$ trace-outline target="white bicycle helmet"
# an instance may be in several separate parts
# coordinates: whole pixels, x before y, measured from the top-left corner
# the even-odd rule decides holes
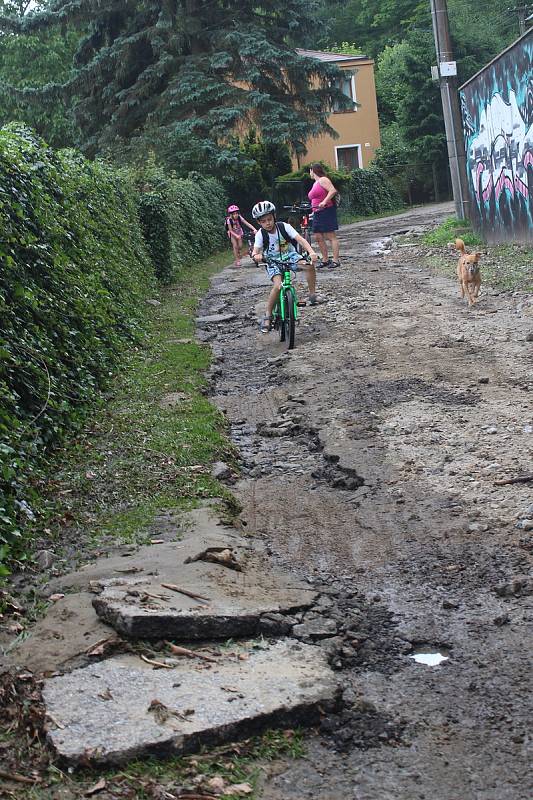
[[[254,219],[258,219],[270,213],[275,214],[276,210],[275,206],[272,202],[268,201],[259,201],[253,208],[251,213]]]

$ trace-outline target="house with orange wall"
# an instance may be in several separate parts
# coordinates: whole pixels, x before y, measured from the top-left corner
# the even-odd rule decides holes
[[[337,139],[328,134],[322,135],[307,142],[307,154],[299,160],[303,163],[321,161],[333,168],[348,171],[358,167],[365,168],[373,158],[376,150],[380,145],[380,139],[374,73],[374,61],[363,55],[350,55],[319,51],[298,49],[298,54],[334,64],[344,73],[340,88],[353,102],[353,109],[338,111],[333,110],[327,122],[339,134]],[[301,165],[295,156],[293,163],[295,170]]]

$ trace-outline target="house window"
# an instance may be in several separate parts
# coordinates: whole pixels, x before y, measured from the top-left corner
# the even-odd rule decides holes
[[[335,148],[336,154],[336,160],[338,170],[349,171],[361,167],[361,154],[360,145],[350,145],[348,146],[340,146]]]
[[[351,109],[340,108],[338,104],[334,104],[333,111],[338,112],[354,111],[357,109],[355,91],[355,77],[351,74],[347,73],[341,77],[337,83],[337,87],[345,96],[351,100],[353,105]]]

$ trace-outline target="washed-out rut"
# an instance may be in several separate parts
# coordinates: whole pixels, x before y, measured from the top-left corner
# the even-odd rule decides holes
[[[214,280],[201,313],[233,312],[236,318],[220,327],[206,326],[199,334],[214,347],[212,394],[227,416],[242,459],[242,475],[234,490],[241,503],[243,528],[263,540],[273,557],[331,597],[322,612],[336,621],[339,636],[326,640],[345,690],[345,711],[308,740],[308,757],[293,763],[278,762],[265,778],[262,795],[270,800],[294,798],[393,800],[526,800],[532,796],[530,664],[533,581],[531,573],[533,499],[531,483],[497,486],[496,480],[531,471],[531,360],[532,300],[526,295],[493,292],[485,287],[479,305],[470,310],[459,300],[454,283],[423,270],[416,247],[395,247],[381,256],[373,243],[395,233],[441,221],[451,208],[437,205],[388,219],[346,226],[341,233],[343,269],[319,274],[319,293],[326,302],[303,310],[295,351],[285,356],[275,334],[260,336],[257,325],[268,289],[263,271],[255,268],[228,269]],[[408,657],[418,644],[447,649],[450,658],[435,669],[419,665]]]

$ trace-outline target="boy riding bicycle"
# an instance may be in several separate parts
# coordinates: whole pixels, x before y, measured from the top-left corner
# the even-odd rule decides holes
[[[261,323],[261,333],[267,333],[271,330],[272,322],[272,313],[279,296],[282,280],[282,271],[278,262],[292,262],[294,270],[302,257],[296,250],[297,243],[308,253],[312,263],[305,266],[309,293],[309,301],[312,306],[317,303],[315,291],[316,278],[315,263],[318,257],[312,247],[291,225],[276,221],[275,213],[277,208],[269,201],[261,201],[252,208],[252,217],[260,224],[260,230],[256,233],[253,253],[252,257],[258,264],[266,260],[266,271],[273,284],[267,302],[266,314]]]

